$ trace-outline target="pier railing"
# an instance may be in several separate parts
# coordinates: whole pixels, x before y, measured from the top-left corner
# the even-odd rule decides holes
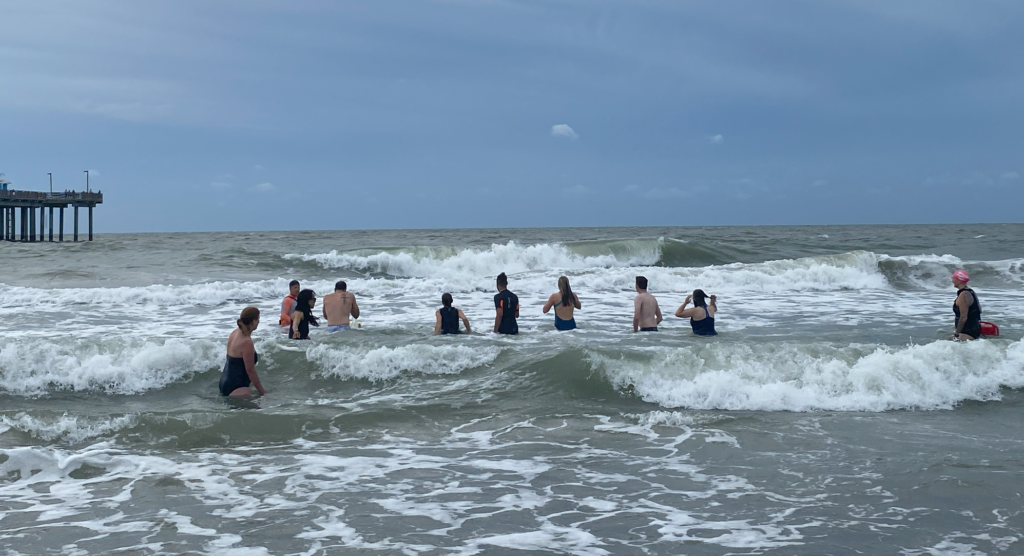
[[[70,202],[77,201],[103,203],[103,196],[102,192],[81,192],[73,191],[49,193],[45,192],[25,191],[11,190],[2,190],[0,193],[0,200],[15,201],[66,201]]]

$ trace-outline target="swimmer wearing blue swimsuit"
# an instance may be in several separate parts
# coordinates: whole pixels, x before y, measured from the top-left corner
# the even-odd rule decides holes
[[[675,316],[682,318],[689,317],[692,330],[694,334],[704,336],[712,336],[716,335],[714,314],[717,312],[716,295],[707,296],[704,291],[700,289],[695,289],[692,295],[687,296],[684,302],[675,312]],[[692,299],[694,306],[691,308],[686,308]],[[702,317],[698,319],[693,317]]]
[[[553,307],[555,310],[555,329],[561,331],[567,331],[576,329],[576,323],[574,317],[574,309],[581,309],[581,303],[578,297],[572,291],[567,277],[563,276],[558,279],[559,292],[551,295],[542,310],[546,315]],[[557,312],[562,309],[563,315],[570,317],[567,319],[562,318]]]

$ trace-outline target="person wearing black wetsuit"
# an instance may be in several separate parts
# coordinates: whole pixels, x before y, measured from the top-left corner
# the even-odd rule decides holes
[[[952,339],[957,340],[973,340],[981,337],[981,306],[976,294],[973,289],[967,287],[967,282],[971,279],[965,270],[958,270],[952,274],[952,283],[958,290],[956,299],[953,306],[953,310],[955,317],[955,332]]]
[[[436,322],[435,321],[434,335],[442,334],[440,335],[460,334],[459,324],[459,320],[462,320],[467,334],[472,332],[468,319],[461,309],[452,307],[453,299],[450,293],[444,293],[442,296],[442,308],[435,312]]]
[[[494,296],[494,300],[496,315],[493,332],[499,334],[514,335],[518,334],[518,328],[517,319],[519,315],[519,304],[518,297],[513,293],[507,289],[508,281],[507,277],[505,273],[501,273],[496,280],[497,289],[499,293]]]
[[[289,331],[289,339],[309,340],[309,325],[319,326],[318,320],[313,314],[312,310],[315,305],[316,298],[314,290],[306,289],[299,292],[295,310],[292,314],[292,326]]]
[[[254,386],[261,395],[265,395],[267,391],[262,385],[255,369],[258,359],[251,337],[252,332],[257,329],[259,322],[259,310],[254,307],[247,307],[242,311],[240,318],[236,321],[238,328],[229,335],[226,360],[219,383],[219,392],[225,396],[246,396],[253,395],[250,386]]]

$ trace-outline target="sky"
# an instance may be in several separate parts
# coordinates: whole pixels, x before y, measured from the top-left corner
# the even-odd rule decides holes
[[[47,190],[50,171],[56,190],[85,188],[85,169],[106,200],[96,213],[97,232],[219,231],[380,228],[1022,222],[1024,216],[1024,4],[1018,0],[973,2],[937,0],[688,1],[684,0],[365,0],[55,1],[11,0],[0,3],[0,169],[16,189]]]

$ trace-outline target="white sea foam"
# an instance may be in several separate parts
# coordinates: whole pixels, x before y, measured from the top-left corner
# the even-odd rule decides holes
[[[6,430],[13,429],[28,433],[37,438],[48,441],[59,439],[64,439],[74,443],[91,438],[111,433],[135,425],[138,421],[138,414],[102,417],[89,417],[64,414],[54,419],[41,418],[25,413],[19,413],[12,417],[5,415],[0,417],[0,421],[4,426]]]
[[[393,253],[387,252],[368,254],[331,252],[318,254],[287,254],[284,258],[316,262],[327,269],[342,269],[385,274],[397,277],[421,277],[494,276],[501,272],[512,274],[541,270],[574,270],[655,264],[660,256],[660,246],[639,246],[620,255],[612,254],[581,255],[560,244],[520,245],[511,241],[506,244],[494,244],[488,249],[414,248]]]
[[[162,387],[216,367],[223,359],[223,346],[206,340],[180,340],[152,341],[120,338],[109,340],[85,340],[53,341],[41,339],[17,339],[0,342],[0,390],[13,394],[35,396],[58,390],[89,391],[95,390],[115,394],[133,394]]]
[[[981,341],[962,344],[942,341],[900,348],[860,345],[840,347],[818,344],[709,344],[679,348],[652,348],[634,351],[621,357],[612,357],[592,352],[589,356],[592,366],[604,374],[619,389],[631,389],[644,400],[670,408],[786,411],[836,410],[849,411],[879,411],[908,408],[948,409],[965,400],[992,400],[1000,398],[1000,387],[1024,387],[1024,340],[1012,343]]]
[[[405,373],[438,374],[455,374],[495,362],[501,350],[495,347],[473,346],[440,346],[421,344],[411,344],[392,348],[385,346],[373,348],[339,348],[324,344],[318,344],[307,350],[307,358],[321,367],[325,375],[348,379],[387,380]]]

